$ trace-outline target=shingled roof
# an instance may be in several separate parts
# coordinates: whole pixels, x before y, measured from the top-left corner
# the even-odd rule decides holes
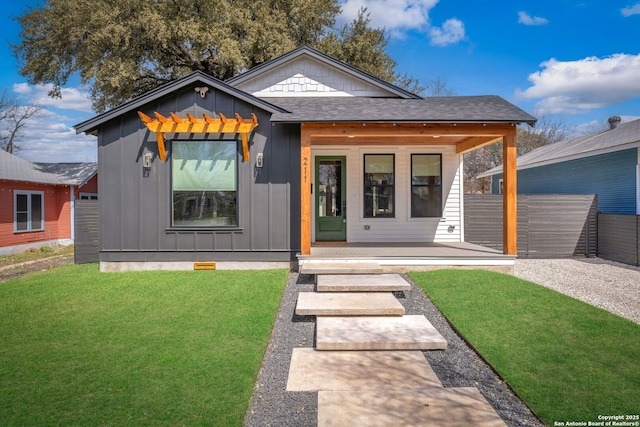
[[[536,118],[498,96],[447,96],[445,97],[430,97],[422,99],[345,97],[293,97],[261,98],[270,103],[276,105],[288,112],[274,112],[270,121],[287,123],[316,122],[436,122],[483,123],[502,122],[535,124]]]
[[[531,151],[517,158],[517,169],[519,170],[567,161],[636,147],[640,147],[640,119],[621,124],[612,129],[608,129],[591,134],[546,145]],[[502,165],[477,176],[481,177],[487,177],[503,172]]]
[[[0,180],[6,180],[28,182],[58,185],[82,185],[88,181],[97,171],[97,163],[33,163],[16,156],[7,152],[0,150]]]

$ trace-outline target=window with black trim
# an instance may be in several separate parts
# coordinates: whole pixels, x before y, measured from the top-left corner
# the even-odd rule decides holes
[[[377,217],[395,217],[395,158],[393,154],[364,154],[364,217],[370,218]]]
[[[237,226],[237,141],[172,141],[172,203],[173,209],[172,226],[181,227],[214,227]]]
[[[39,231],[44,230],[44,192],[38,191],[28,191],[16,190],[14,193],[14,231],[18,232]]]
[[[442,217],[442,156],[439,154],[411,154],[411,216],[415,218],[418,217]]]

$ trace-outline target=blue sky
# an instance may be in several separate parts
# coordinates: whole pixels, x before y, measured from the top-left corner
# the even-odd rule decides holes
[[[341,2],[343,10],[341,21],[353,19],[361,7],[366,6],[371,14],[372,25],[385,28],[389,37],[388,52],[398,64],[397,72],[407,73],[425,83],[434,78],[446,79],[447,87],[459,95],[499,95],[532,114],[562,120],[578,135],[599,130],[609,116],[618,115],[625,121],[640,118],[640,0],[616,1],[598,1],[540,0],[536,2],[488,0],[346,0]],[[32,161],[95,161],[97,155],[95,137],[76,134],[72,126],[93,116],[86,89],[72,83],[63,90],[63,99],[51,99],[46,96],[48,88],[30,85],[18,74],[18,66],[7,44],[18,40],[19,26],[10,18],[19,15],[29,5],[38,4],[36,0],[1,3],[0,8],[3,42],[0,46],[0,87],[26,101],[31,100],[45,107],[42,115],[30,122],[21,141],[23,148],[17,155]]]

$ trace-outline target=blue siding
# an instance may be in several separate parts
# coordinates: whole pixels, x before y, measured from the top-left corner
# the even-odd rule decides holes
[[[598,210],[603,213],[636,214],[636,165],[638,161],[637,148],[626,150],[528,169],[518,171],[518,194],[598,194]],[[498,184],[503,174],[493,175],[492,190],[494,194],[498,194]]]

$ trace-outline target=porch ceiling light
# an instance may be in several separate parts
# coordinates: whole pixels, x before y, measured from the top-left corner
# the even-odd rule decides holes
[[[196,118],[191,113],[187,113],[187,118],[182,118],[170,111],[170,117],[166,117],[155,111],[154,114],[155,118],[151,118],[139,110],[138,115],[147,128],[156,134],[158,149],[158,155],[161,160],[166,160],[166,150],[164,142],[164,133],[232,133],[241,135],[243,150],[243,161],[249,161],[249,157],[248,134],[255,129],[258,125],[257,117],[252,113],[250,118],[246,119],[241,117],[237,112],[233,118],[228,118],[221,113],[215,118],[203,113],[203,118]]]

